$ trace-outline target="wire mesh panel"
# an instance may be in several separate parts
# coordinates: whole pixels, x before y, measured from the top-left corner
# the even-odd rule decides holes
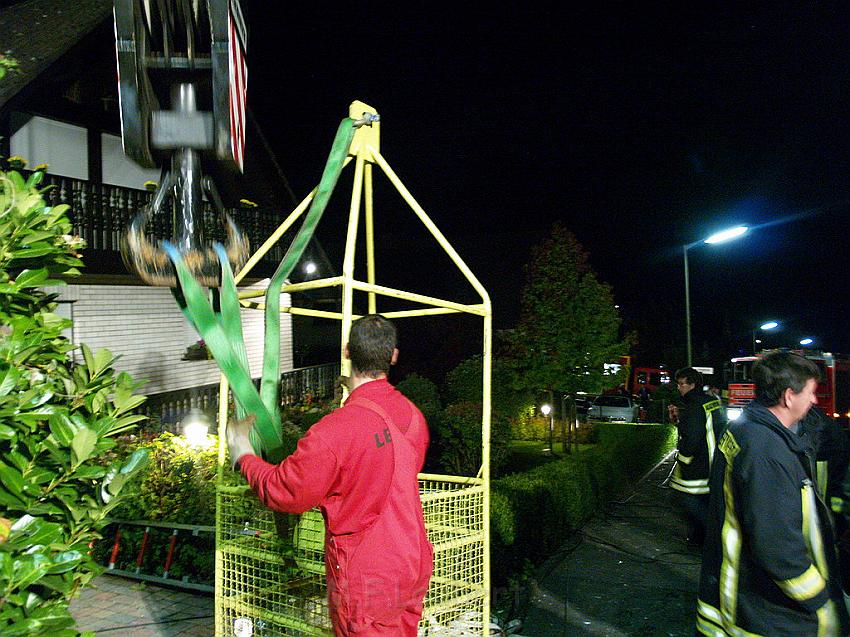
[[[324,534],[324,525],[312,523],[299,524],[299,516],[275,513],[265,508],[247,488],[220,486],[217,493],[216,633],[217,637],[265,637],[332,634],[327,608],[322,549]],[[313,520],[322,518],[317,512],[311,512]]]
[[[441,635],[464,634],[460,632],[445,632],[451,628],[483,621],[485,585],[484,577],[483,487],[478,480],[455,482],[448,479],[420,481],[421,498],[429,539],[434,547],[434,571],[426,598],[420,633],[440,628]]]
[[[266,509],[246,487],[219,486],[217,525],[216,636],[221,637],[316,635],[332,635],[327,608],[323,558],[324,526],[319,511],[311,511],[301,516],[278,514]],[[426,598],[419,635],[451,637],[480,633],[484,620],[485,581],[484,568],[483,486],[480,480],[446,477],[442,479],[420,480],[420,489],[428,536],[434,547],[434,572]]]

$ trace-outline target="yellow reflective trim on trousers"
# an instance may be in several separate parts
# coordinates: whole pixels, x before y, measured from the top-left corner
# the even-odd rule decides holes
[[[818,637],[839,637],[839,623],[836,609],[832,600],[828,600],[816,613],[818,620]]]
[[[698,632],[709,637],[728,637],[728,633],[714,624],[710,622],[701,616],[697,617],[696,627]]]
[[[736,619],[739,566],[742,542],[740,524],[737,518],[732,483],[732,461],[725,466],[723,485],[724,509],[724,519],[721,533],[722,557],[719,580],[720,613],[725,627],[736,626]],[[731,436],[731,432],[727,432],[726,437]]]
[[[698,614],[703,616],[707,619],[719,625],[722,624],[722,617],[720,611],[709,604],[699,599],[697,601],[697,610]]]
[[[801,491],[801,499],[803,518],[803,532],[811,558],[823,580],[829,580],[829,571],[817,514],[815,493],[811,484],[804,484]]]
[[[720,613],[717,609],[699,599],[697,605],[698,612],[697,623],[697,627],[698,631],[705,635],[712,637],[720,636],[727,637],[766,637],[759,634],[750,632],[734,624],[726,623],[721,624],[722,621]]]
[[[812,564],[804,573],[797,577],[784,580],[776,580],[777,585],[782,589],[785,594],[795,600],[800,601],[811,599],[824,590],[826,583],[816,567]]]
[[[673,476],[670,481],[670,487],[681,492],[691,494],[708,494],[709,492],[708,480],[698,480],[686,481]]]
[[[816,480],[818,493],[825,502],[828,483],[828,461],[816,461]]]
[[[693,458],[693,456],[687,457],[689,456],[684,456],[679,453],[677,453],[677,460],[683,463],[684,464],[688,465],[692,462]]]

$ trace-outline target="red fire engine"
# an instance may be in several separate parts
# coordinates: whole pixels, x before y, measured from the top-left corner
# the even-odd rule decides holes
[[[827,352],[794,350],[794,352],[801,355],[814,362],[819,367],[821,378],[816,391],[819,406],[825,413],[841,421],[842,425],[846,426],[850,417],[850,359],[842,355]],[[754,398],[754,385],[751,372],[754,363],[761,355],[733,358],[728,383],[728,399],[727,412],[729,420],[733,420],[739,416],[744,406]]]
[[[671,371],[662,365],[658,367],[632,366],[632,356],[627,355],[619,358],[616,371],[623,367],[627,368],[627,374],[624,384],[627,390],[632,394],[636,394],[640,391],[641,387],[646,387],[648,391],[652,392],[661,387],[671,382]]]

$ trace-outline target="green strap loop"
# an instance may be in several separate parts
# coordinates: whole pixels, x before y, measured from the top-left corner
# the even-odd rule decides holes
[[[232,320],[218,317],[211,306],[208,295],[194,277],[175,248],[165,240],[162,246],[173,262],[181,290],[173,292],[184,314],[204,340],[207,347],[212,353],[222,372],[229,381],[233,394],[242,415],[250,413],[256,416],[254,428],[257,433],[252,442],[256,451],[264,455],[271,462],[278,462],[283,459],[281,432],[278,409],[268,410],[261,400],[251,377],[223,324],[233,325]],[[224,307],[232,307],[232,303],[226,303]]]
[[[314,198],[302,224],[270,282],[267,291],[265,301],[265,332],[263,366],[261,386],[261,397],[264,405],[277,405],[279,396],[280,360],[280,291],[283,284],[301,258],[321,218],[341,173],[355,132],[354,121],[349,118],[344,118],[338,127],[333,144]]]
[[[215,292],[215,310],[207,294],[191,273],[179,252],[166,240],[162,245],[174,264],[180,288],[171,290],[186,318],[203,339],[230,384],[237,406],[237,417],[242,418],[253,413],[257,418],[250,438],[254,450],[271,462],[279,462],[294,449],[294,443],[285,445],[282,438],[279,407],[280,351],[280,292],[283,284],[301,258],[314,233],[339,178],[356,129],[353,120],[346,118],[340,123],[316,193],[303,223],[271,280],[266,295],[263,369],[259,394],[251,378],[242,329],[237,288],[224,246],[213,244],[222,266],[221,288]]]

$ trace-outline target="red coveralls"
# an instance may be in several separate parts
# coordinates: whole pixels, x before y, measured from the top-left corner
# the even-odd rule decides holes
[[[261,501],[271,509],[298,514],[316,506],[321,508],[326,524],[325,558],[330,611],[335,633],[341,636],[403,635],[415,637],[423,607],[422,603],[433,568],[433,550],[426,536],[417,476],[424,463],[429,437],[427,425],[420,411],[384,378],[363,384],[353,391],[344,405],[315,424],[300,441],[295,452],[276,467],[253,455],[242,456],[238,466]]]

